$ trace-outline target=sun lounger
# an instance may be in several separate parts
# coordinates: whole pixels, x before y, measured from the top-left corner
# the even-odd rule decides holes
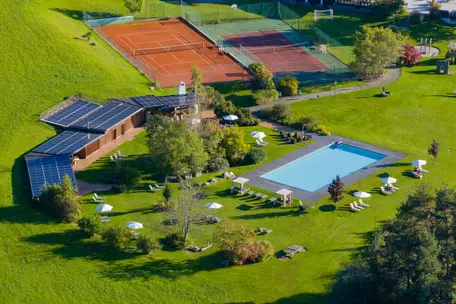
[[[266,146],[267,144],[260,142],[257,138],[256,143],[258,146]]]
[[[353,203],[350,203],[350,206],[352,210],[360,212],[358,211],[360,211],[362,210],[358,208],[353,205]]]
[[[256,192],[253,191],[250,191],[246,193],[251,196],[252,195]]]
[[[358,205],[356,201],[353,203],[353,206],[359,209],[363,210],[365,207]]]
[[[101,219],[101,221],[102,223],[106,223],[110,222],[110,219],[108,218],[104,218],[106,219]]]
[[[259,139],[259,142],[265,145],[268,145],[270,143],[263,140],[264,139]]]
[[[127,155],[124,155],[119,149],[117,152],[119,157],[123,158],[127,158]]]
[[[304,247],[296,245],[294,245],[287,248],[288,249],[283,250],[285,254],[290,255],[288,256],[293,257],[295,253],[299,253],[300,252],[305,251]]]
[[[114,162],[117,160],[111,155],[109,156],[111,161]]]
[[[257,193],[256,192],[255,197],[259,198],[264,194],[261,193]]]
[[[390,187],[395,191],[399,190],[400,188],[393,185]]]
[[[96,199],[104,201],[105,199],[105,197],[101,197],[96,194],[98,193],[94,193],[93,195]]]
[[[261,196],[261,199],[267,199],[268,197],[269,196],[265,194]]]
[[[159,190],[161,189],[155,188],[151,185],[150,185],[148,186],[150,191],[154,192]]]
[[[163,186],[157,184],[153,184],[154,187],[158,189],[164,189],[165,188],[164,184]]]
[[[369,207],[370,205],[363,202],[362,199],[359,199],[359,204],[364,207]]]
[[[276,203],[277,202],[277,198],[275,197],[273,197],[268,200],[272,203]]]
[[[231,177],[231,179],[235,179],[236,177],[236,176],[233,172],[229,172],[229,174]]]
[[[390,195],[388,194],[393,194],[393,192],[385,190],[383,186],[381,187],[380,187],[382,194],[385,194]]]
[[[421,168],[420,171],[423,173],[429,173],[429,171],[425,169]]]
[[[269,229],[267,230],[266,230],[265,234],[268,234],[272,232],[274,230]]]
[[[414,171],[411,171],[412,175],[415,177],[422,179],[423,175],[424,174],[420,174]]]
[[[97,203],[101,203],[104,202],[104,198],[103,200],[99,199],[95,198],[97,197],[92,196],[93,201]]]

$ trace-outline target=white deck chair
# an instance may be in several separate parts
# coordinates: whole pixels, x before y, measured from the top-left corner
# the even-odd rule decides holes
[[[359,204],[364,207],[368,207],[371,205],[364,203],[362,199],[359,199]]]
[[[124,155],[119,149],[117,152],[119,157],[126,158],[127,156],[128,155]]]
[[[93,195],[96,199],[101,200],[103,200],[104,202],[105,198],[106,197],[101,197],[96,194],[98,193],[94,193]]]
[[[111,155],[109,156],[111,161],[114,162],[116,161],[114,157]]]
[[[154,187],[158,189],[164,189],[165,187],[166,186],[161,186],[157,184],[153,184]]]
[[[97,203],[101,203],[105,201],[103,200],[98,199],[94,196],[92,196],[93,201]]]
[[[364,209],[365,207],[358,205],[356,201],[353,203],[354,207],[355,207],[359,209]]]
[[[354,203],[350,203],[350,206],[352,210],[360,212],[358,211],[361,211],[361,209],[357,208],[352,204]]]
[[[380,188],[382,193],[384,194],[388,194],[388,195],[393,193],[389,191],[386,191],[383,186],[381,187]]]
[[[149,187],[150,191],[154,192],[160,190],[157,188],[155,188],[151,185],[149,185]]]
[[[270,143],[268,142],[267,142],[260,138],[259,141],[261,143],[265,145],[268,145]]]
[[[265,146],[267,145],[261,142],[257,139],[256,142],[257,145],[260,146]]]

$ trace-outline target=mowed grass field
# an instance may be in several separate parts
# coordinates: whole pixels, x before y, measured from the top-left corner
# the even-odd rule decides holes
[[[434,62],[430,60],[415,68],[405,69],[400,80],[387,88],[394,94],[386,99],[373,97],[379,90],[372,90],[293,104],[294,115],[315,115],[336,133],[410,154],[396,166],[385,168],[378,174],[390,174],[398,178],[401,191],[392,196],[385,197],[375,194],[369,203],[373,206],[359,214],[348,213],[346,205],[353,199],[349,197],[339,204],[336,212],[330,211],[328,199],[323,199],[306,216],[296,216],[296,208],[271,208],[260,203],[228,195],[229,181],[220,181],[206,189],[206,201],[217,201],[225,206],[214,215],[244,223],[252,227],[266,227],[274,232],[267,236],[277,251],[293,244],[303,245],[310,250],[286,262],[275,259],[259,264],[240,267],[222,268],[219,262],[221,258],[214,248],[202,254],[162,251],[150,258],[130,253],[120,253],[93,242],[81,241],[74,225],[58,224],[30,208],[25,193],[27,178],[22,155],[56,133],[53,128],[39,121],[39,114],[77,91],[96,100],[149,93],[149,81],[102,41],[95,37],[98,45],[93,47],[79,37],[88,30],[79,19],[81,10],[96,11],[101,7],[116,9],[124,1],[80,0],[76,2],[56,0],[20,2],[11,0],[3,0],[0,11],[0,68],[0,146],[0,302],[10,303],[325,303],[328,299],[328,289],[337,270],[361,246],[374,227],[394,215],[397,204],[420,182],[405,175],[410,161],[416,158],[428,159],[430,172],[424,179],[437,186],[444,181],[454,186],[456,165],[452,152],[455,148],[453,132],[456,126],[453,113],[455,109],[453,93],[456,82],[452,76],[438,76],[434,74]],[[140,220],[159,237],[163,232],[158,224],[164,215],[150,212],[152,204],[160,199],[160,193],[153,194],[138,190],[120,195],[107,195],[108,202],[115,206],[112,223],[122,225],[128,220]],[[282,145],[268,130],[269,134],[268,160],[284,155],[299,146]],[[351,186],[347,190],[374,191],[379,186],[378,175],[373,175]],[[128,154],[147,152],[143,133],[136,140],[120,148]],[[426,149],[434,138],[441,143],[441,154],[435,163],[426,156]],[[192,236],[197,243],[207,241],[214,226],[202,226]],[[432,29],[444,34],[439,45],[443,48],[454,32],[453,28],[437,26]],[[92,175],[110,171],[103,159],[91,166]],[[242,167],[232,170],[238,175],[254,167]],[[94,204],[84,203],[84,211],[93,212]],[[426,28],[416,28],[414,33],[418,37]]]

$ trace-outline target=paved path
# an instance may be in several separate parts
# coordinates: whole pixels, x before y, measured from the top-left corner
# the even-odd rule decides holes
[[[400,76],[401,72],[399,67],[393,66],[388,68],[388,72],[380,79],[369,82],[364,85],[337,89],[333,90],[310,94],[281,98],[277,102],[289,104],[305,100],[310,100],[322,97],[341,94],[353,92],[373,88],[380,88],[389,84],[397,80]],[[269,105],[259,105],[248,108],[253,112],[255,112]]]

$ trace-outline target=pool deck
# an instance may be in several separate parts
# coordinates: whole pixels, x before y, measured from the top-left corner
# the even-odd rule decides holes
[[[293,152],[283,157],[273,161],[241,176],[250,179],[251,185],[275,192],[283,188],[288,189],[293,191],[293,197],[301,199],[308,202],[314,202],[327,195],[327,185],[318,190],[311,192],[260,177],[265,174],[311,153],[327,146],[339,140],[346,144],[374,152],[386,155],[386,157],[372,164],[342,178],[343,183],[347,186],[380,170],[394,163],[407,156],[406,154],[390,150],[361,142],[335,135],[328,136],[316,135],[312,133],[314,143]]]

